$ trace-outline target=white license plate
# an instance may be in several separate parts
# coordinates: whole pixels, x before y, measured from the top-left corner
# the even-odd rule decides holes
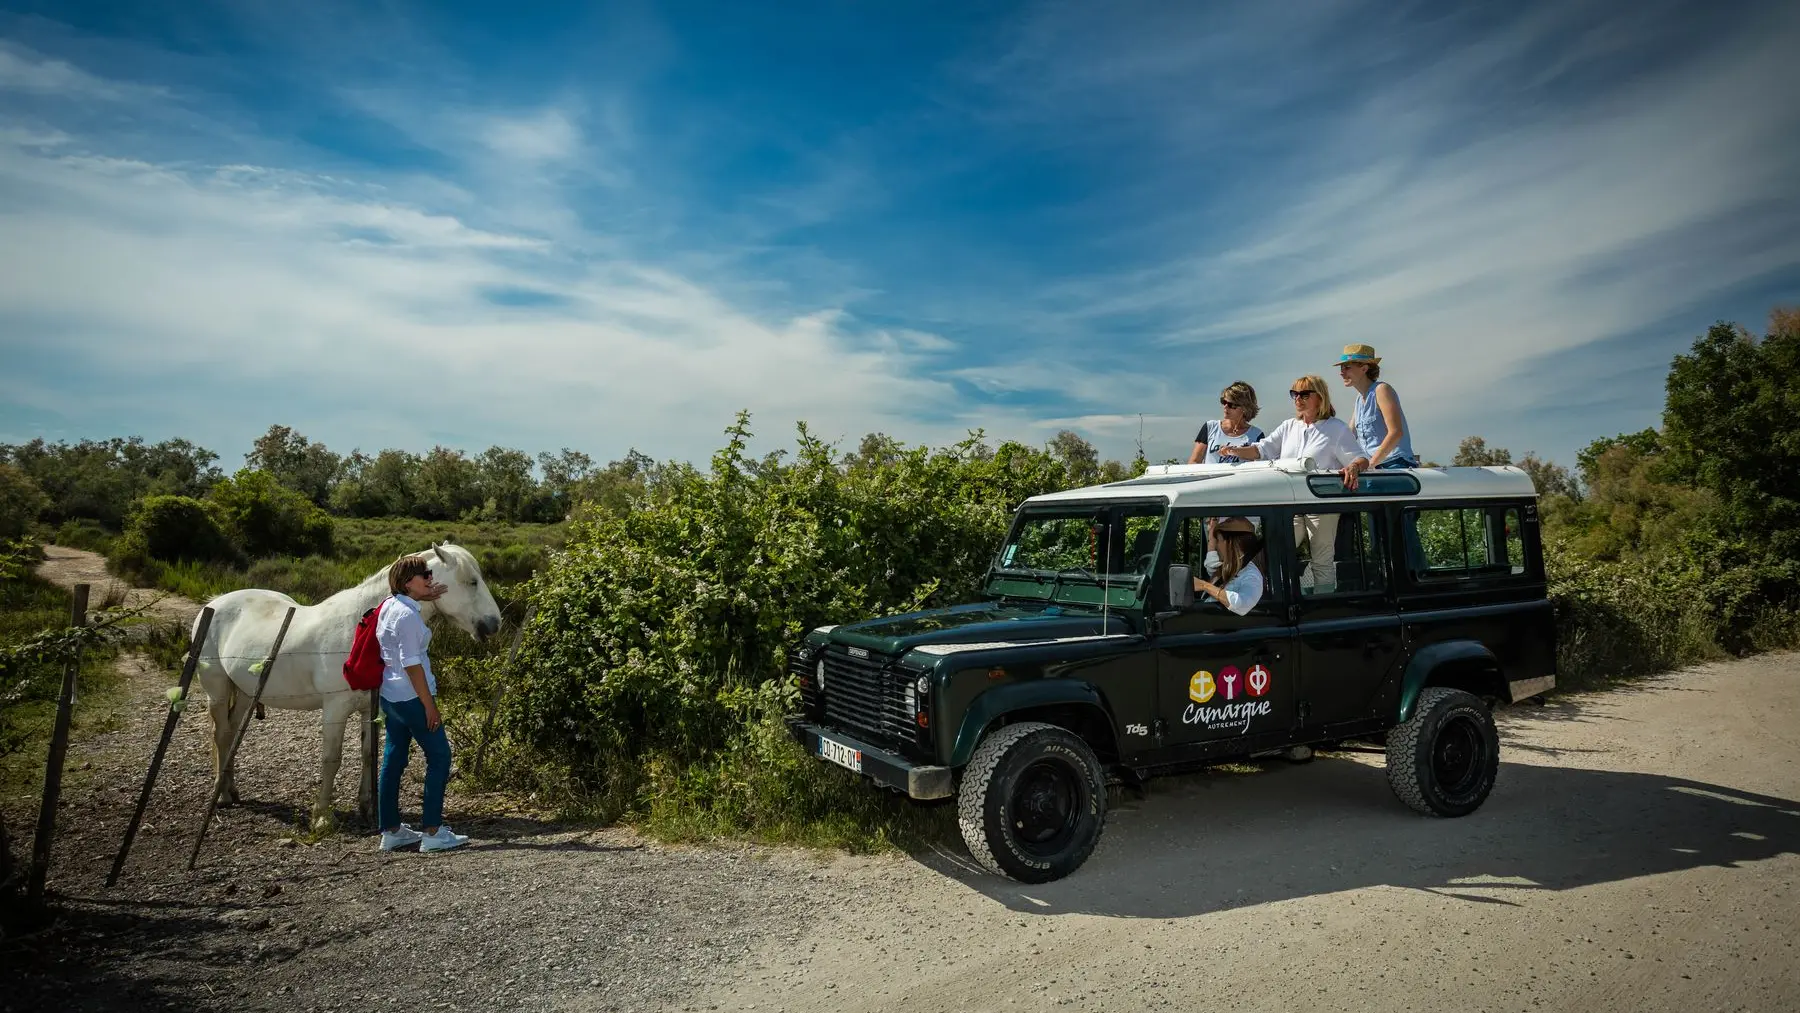
[[[861,751],[821,736],[819,740],[818,753],[821,757],[858,773],[862,772],[862,756]]]

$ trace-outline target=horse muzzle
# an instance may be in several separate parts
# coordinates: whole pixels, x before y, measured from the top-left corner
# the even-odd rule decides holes
[[[486,640],[497,633],[501,624],[500,616],[492,616],[479,619],[475,625],[475,631],[478,640]]]

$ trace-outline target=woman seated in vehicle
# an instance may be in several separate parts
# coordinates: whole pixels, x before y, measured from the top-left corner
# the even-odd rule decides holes
[[[1264,579],[1260,569],[1253,561],[1260,548],[1253,523],[1245,517],[1228,517],[1218,520],[1214,526],[1214,540],[1220,563],[1214,582],[1195,577],[1193,582],[1195,593],[1210,596],[1236,615],[1246,615],[1259,602],[1264,590]]]
[[[1314,374],[1297,379],[1288,394],[1295,404],[1295,416],[1280,423],[1265,439],[1242,446],[1221,447],[1221,456],[1236,456],[1251,460],[1312,458],[1316,467],[1341,472],[1345,486],[1355,489],[1359,469],[1351,466],[1364,458],[1359,444],[1349,425],[1337,418],[1324,379]],[[1301,575],[1302,593],[1329,593],[1336,589],[1335,544],[1338,516],[1333,514],[1295,516],[1295,544],[1307,543],[1309,564]]]

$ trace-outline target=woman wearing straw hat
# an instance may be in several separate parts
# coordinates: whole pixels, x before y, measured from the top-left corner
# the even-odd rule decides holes
[[[1346,480],[1353,480],[1354,474],[1369,469],[1414,468],[1420,464],[1410,442],[1410,429],[1397,395],[1390,384],[1379,380],[1381,359],[1372,346],[1365,344],[1345,345],[1338,361],[1338,369],[1343,382],[1358,392],[1352,427],[1365,456],[1346,468]]]

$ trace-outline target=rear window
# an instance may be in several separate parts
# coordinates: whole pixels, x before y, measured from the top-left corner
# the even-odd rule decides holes
[[[1326,498],[1410,495],[1416,495],[1420,490],[1419,480],[1411,474],[1366,472],[1358,477],[1358,487],[1353,491],[1347,489],[1340,477],[1334,474],[1324,475],[1310,475],[1306,481],[1313,495]]]
[[[1408,565],[1415,579],[1423,581],[1516,578],[1527,574],[1521,527],[1521,513],[1519,507],[1465,507],[1446,509],[1407,509],[1404,518]]]

